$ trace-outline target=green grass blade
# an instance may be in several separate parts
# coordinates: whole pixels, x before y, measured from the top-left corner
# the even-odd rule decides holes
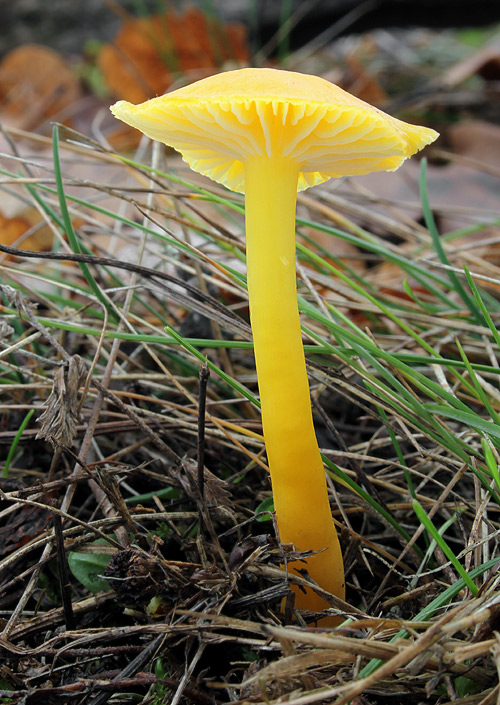
[[[441,534],[429,518],[418,500],[413,499],[413,508],[419,520],[436,543],[441,549],[465,583],[472,595],[476,596],[478,593],[478,589],[453,552]]]
[[[34,409],[30,409],[21,423],[17,432],[9,449],[5,463],[3,471],[3,478],[7,478],[10,466],[15,454],[18,445],[21,439],[22,435],[35,411]]]
[[[326,456],[322,455],[323,460],[326,464],[330,471],[330,476],[334,479],[338,477],[371,506],[408,542],[411,537],[393,516],[388,512],[356,482],[344,472]],[[415,547],[416,552],[421,556],[424,556],[419,547]]]
[[[469,410],[465,411],[461,409],[449,407],[441,404],[429,403],[424,404],[427,411],[433,414],[459,422],[478,432],[478,434],[484,433],[496,439],[500,439],[500,426],[490,421],[486,420]]]
[[[59,152],[59,136],[57,124],[53,129],[53,149],[54,173],[56,181],[57,191],[65,231],[72,250],[77,254],[82,253],[83,250],[74,230],[71,220],[66,200],[63,183]],[[79,266],[85,279],[93,293],[96,297],[109,312],[112,317],[115,321],[119,318],[100,288],[92,274],[87,263],[81,262]]]
[[[498,465],[495,456],[491,447],[486,438],[483,438],[481,441],[484,458],[487,467],[490,473],[493,478],[496,485],[498,491],[500,492],[500,475]]]
[[[443,246],[429,202],[427,186],[427,162],[424,157],[421,161],[420,184],[421,200],[423,213],[425,222],[430,234],[434,247],[442,264],[451,267],[451,263]],[[446,269],[447,275],[453,288],[460,297],[477,322],[481,322],[481,316],[479,311],[473,300],[467,293],[461,283],[456,273],[451,269]]]
[[[260,403],[255,396],[251,394],[251,392],[237,382],[212,362],[209,360],[190,343],[172,328],[167,325],[166,331],[183,347],[201,362],[207,364],[208,368],[212,371],[228,384],[233,389],[243,397],[254,404],[258,408],[260,409]]]
[[[479,382],[476,374],[472,367],[458,338],[456,338],[455,341],[462,359],[471,379],[474,388],[477,394],[478,400],[481,401],[485,409],[496,424],[500,426],[500,418],[498,414],[491,404],[484,390]]]
[[[464,264],[463,266],[464,272],[469,286],[476,302],[482,314],[484,320],[489,329],[498,348],[500,349],[500,334],[497,328],[494,324],[490,314],[482,298],[478,288],[468,268]]]

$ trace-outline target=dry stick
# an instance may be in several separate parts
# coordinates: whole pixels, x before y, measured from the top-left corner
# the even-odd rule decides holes
[[[63,607],[66,630],[71,632],[75,627],[75,622],[71,597],[71,586],[69,574],[67,558],[64,545],[64,537],[62,531],[62,524],[60,515],[54,514],[53,519],[54,530],[59,569],[59,578]]]
[[[205,444],[205,423],[206,403],[207,387],[210,374],[206,361],[200,368],[199,400],[198,409],[198,431],[197,454],[198,487],[200,495],[200,500],[203,504],[204,498],[204,466]]]
[[[141,673],[138,677],[116,681],[109,681],[95,678],[91,681],[87,680],[79,680],[59,686],[27,688],[22,690],[0,690],[0,698],[7,698],[11,701],[15,698],[19,698],[18,702],[26,702],[29,697],[33,703],[34,702],[30,697],[36,695],[36,702],[45,702],[49,701],[51,696],[64,696],[66,693],[71,698],[70,702],[74,702],[76,694],[82,694],[84,699],[94,690],[106,690],[111,691],[108,697],[110,697],[118,692],[123,691],[130,692],[134,688],[149,685],[160,684],[163,682],[151,673]],[[58,702],[63,702],[60,698]],[[167,685],[170,683],[165,681]]]
[[[206,405],[206,393],[210,372],[206,362],[201,365],[200,372],[199,401],[198,406],[198,431],[197,454],[197,472],[199,496],[198,508],[200,521],[200,528],[205,527],[212,538],[218,550],[226,570],[229,570],[224,552],[223,551],[211,520],[209,509],[204,500],[205,476],[204,470],[205,470],[204,458],[205,452],[205,427]]]
[[[227,309],[216,299],[210,295],[206,295],[194,286],[176,277],[165,272],[159,271],[137,264],[120,260],[110,257],[99,257],[82,253],[39,252],[21,249],[5,245],[0,243],[0,251],[19,257],[54,260],[59,261],[83,262],[88,264],[114,267],[139,274],[159,286],[163,286],[164,281],[172,283],[174,287],[168,289],[170,296],[182,305],[194,307],[201,313],[209,318],[217,316],[226,325],[236,330],[250,339],[250,327],[244,321],[233,314],[229,315]],[[190,298],[179,291],[179,287],[188,291],[194,298]]]
[[[216,547],[226,571],[229,576],[230,573],[226,557],[217,535],[210,516],[208,508],[205,504],[204,499],[205,476],[204,454],[205,432],[206,402],[206,390],[210,373],[207,365],[205,362],[200,369],[200,382],[198,402],[198,431],[197,460],[197,469],[198,497],[196,497],[196,501],[198,508],[200,527],[205,527]],[[188,399],[194,404],[196,403],[187,390],[183,390]]]
[[[131,692],[134,688],[157,685],[164,685],[172,689],[178,685],[178,681],[172,678],[164,678],[160,679],[150,673],[139,672],[138,676],[133,678],[115,679],[111,681],[95,678],[91,681],[82,679],[63,685],[50,687],[39,687],[14,690],[0,690],[0,698],[7,698],[12,702],[14,697],[19,699],[15,702],[26,702],[27,698],[37,695],[36,702],[43,702],[56,695],[61,696],[68,694],[67,702],[75,702],[75,695],[80,695],[85,699],[78,702],[88,702],[85,698],[89,696],[93,690],[110,691],[104,701],[92,700],[92,705],[97,702],[104,702],[119,692]],[[213,705],[213,699],[202,692],[189,688],[184,688],[186,700],[197,705]],[[63,702],[60,698],[57,702]],[[34,697],[31,702],[35,701]]]
[[[114,678],[111,683],[115,682],[118,683],[123,680],[131,677],[143,668],[149,662],[154,658],[154,654],[160,649],[167,637],[167,634],[160,634],[155,638]],[[88,705],[104,705],[114,693],[111,691],[106,693],[102,693],[90,700]]]
[[[476,498],[476,514],[472,525],[468,542],[468,548],[475,544],[474,554],[475,565],[479,566],[482,562],[486,562],[490,559],[488,540],[489,535],[488,530],[488,519],[487,508],[491,498],[489,493],[483,489],[477,476],[474,476],[474,483]],[[466,559],[466,570],[469,571],[471,557],[467,563],[467,556]],[[473,466],[477,469],[477,463],[476,459],[472,459]],[[493,489],[495,485],[495,480],[491,480],[490,487]],[[472,552],[468,555],[472,556]]]
[[[196,666],[203,653],[206,643],[200,642],[198,648],[191,662],[188,667],[185,671],[182,677],[177,689],[172,698],[170,705],[178,705],[178,704],[184,693],[187,685]]]

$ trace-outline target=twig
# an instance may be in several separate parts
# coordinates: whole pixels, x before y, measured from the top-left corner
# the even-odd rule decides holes
[[[161,647],[167,637],[167,634],[160,634],[147,645],[140,654],[139,654],[114,678],[112,682],[117,684],[122,681],[131,677],[150,662],[154,655]],[[89,701],[89,705],[104,705],[113,694],[112,689],[108,692],[102,693]]]
[[[201,365],[199,377],[200,382],[199,385],[198,423],[197,457],[198,485],[200,496],[200,501],[203,502],[204,498],[204,467],[205,445],[205,420],[207,387],[210,373],[206,362]]]
[[[64,543],[64,537],[62,531],[62,523],[60,515],[54,514],[53,519],[54,530],[56,549],[58,558],[59,576],[59,581],[63,606],[64,617],[66,628],[69,632],[75,628],[75,622],[71,598],[71,585],[68,568],[67,558]]]

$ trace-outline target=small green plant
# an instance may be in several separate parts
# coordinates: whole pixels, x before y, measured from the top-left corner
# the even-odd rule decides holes
[[[103,576],[104,571],[112,556],[106,554],[94,553],[69,552],[68,560],[68,564],[71,571],[75,578],[86,588],[93,593],[105,591],[110,589],[109,583]],[[108,545],[104,539],[98,539],[90,544],[92,546],[99,546]]]

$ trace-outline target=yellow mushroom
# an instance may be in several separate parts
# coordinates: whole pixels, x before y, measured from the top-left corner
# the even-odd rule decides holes
[[[437,138],[436,131],[396,120],[319,77],[280,70],[247,68],[216,75],[135,106],[122,100],[110,108],[117,118],[180,152],[190,167],[233,190],[245,193],[247,274],[251,321],[265,440],[280,541],[294,544],[298,550],[318,551],[305,561],[288,564],[288,571],[306,571],[319,586],[337,596],[344,598],[344,574],[342,557],[330,507],[324,468],[314,429],[296,293],[295,250],[296,192],[335,177],[398,169],[404,160]],[[296,591],[295,605],[301,609],[320,610],[329,605],[312,591]]]

